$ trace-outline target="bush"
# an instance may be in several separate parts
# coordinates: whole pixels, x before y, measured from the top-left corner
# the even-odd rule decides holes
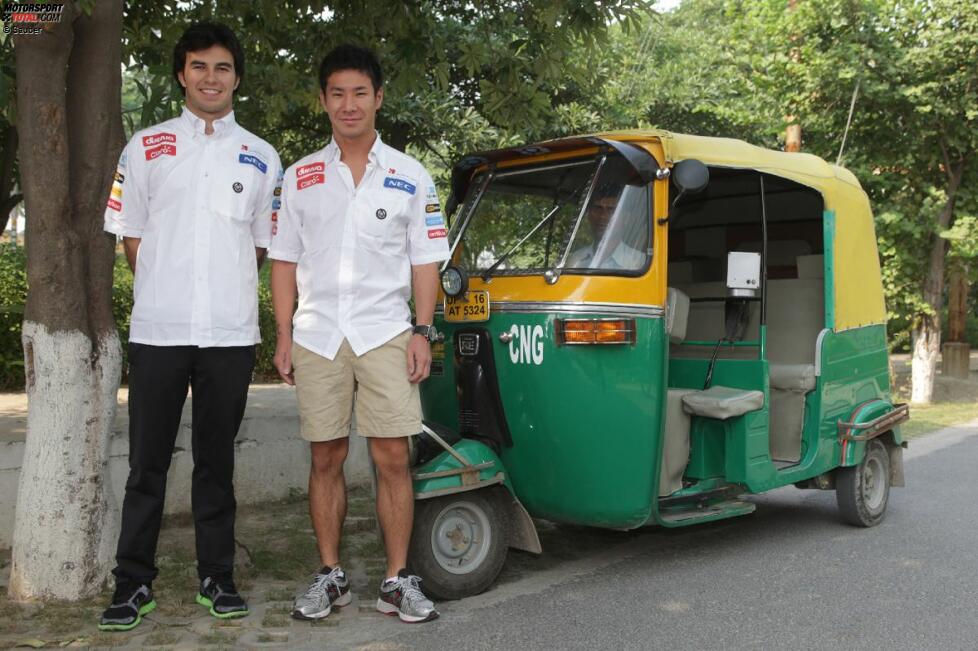
[[[9,243],[2,243],[0,247],[0,390],[22,390],[24,386],[24,363],[21,337],[23,316],[27,290],[26,269],[26,254],[23,247],[17,247]]]
[[[26,254],[23,247],[15,247],[10,244],[0,244],[0,391],[18,391],[24,389],[24,366],[21,335],[22,323],[27,290],[26,269]],[[278,376],[273,363],[275,344],[275,324],[269,284],[269,264],[265,264],[260,275],[259,292],[259,323],[263,340],[257,351],[255,379],[264,381],[275,380]],[[126,381],[129,330],[133,299],[133,276],[124,255],[116,256],[113,275],[112,304],[113,314],[123,346],[123,381]]]

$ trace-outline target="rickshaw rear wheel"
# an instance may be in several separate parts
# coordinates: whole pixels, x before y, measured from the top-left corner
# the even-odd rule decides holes
[[[454,600],[478,594],[486,590],[497,577],[505,561],[509,543],[509,526],[505,514],[502,488],[494,487],[417,501],[408,560],[410,568],[423,579],[423,590],[429,597],[440,600]]]
[[[865,456],[862,462],[856,466],[837,469],[836,492],[838,506],[844,519],[855,526],[870,527],[875,526],[883,520],[888,501],[890,485],[890,473],[889,456],[883,442],[878,439],[867,441]]]

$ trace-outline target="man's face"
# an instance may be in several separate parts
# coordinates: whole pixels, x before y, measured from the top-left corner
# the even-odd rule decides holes
[[[327,79],[325,91],[321,91],[320,98],[322,105],[329,117],[334,135],[338,135],[343,139],[354,140],[374,133],[376,114],[383,102],[383,88],[374,90],[370,76],[360,71],[350,69],[333,72]]]
[[[594,240],[597,241],[602,237],[608,225],[617,205],[617,198],[608,196],[593,199],[590,203],[586,214],[594,235]]]
[[[201,117],[217,119],[231,112],[233,93],[239,82],[234,66],[233,56],[230,51],[219,45],[215,45],[205,50],[187,53],[183,71],[177,74],[179,81],[186,90],[186,101],[189,108]]]

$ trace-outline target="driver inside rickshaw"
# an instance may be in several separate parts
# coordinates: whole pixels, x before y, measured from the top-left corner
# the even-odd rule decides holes
[[[647,260],[647,226],[643,206],[645,197],[641,188],[616,184],[603,184],[595,189],[585,213],[588,225],[580,229],[565,267],[573,268],[634,271],[644,268]]]

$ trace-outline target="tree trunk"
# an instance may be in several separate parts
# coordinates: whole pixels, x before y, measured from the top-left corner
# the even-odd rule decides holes
[[[63,21],[40,35],[15,37],[20,165],[27,210],[28,293],[23,334],[28,402],[27,437],[19,485],[9,592],[14,599],[46,598],[76,599],[98,593],[106,579],[118,530],[107,472],[108,441],[114,419],[122,355],[110,308],[115,239],[102,231],[104,207],[123,137],[120,111],[122,0],[95,2],[91,16],[78,15],[72,3],[66,3]]]
[[[948,168],[950,176],[947,192],[947,200],[938,218],[937,231],[931,237],[928,272],[923,287],[923,299],[931,307],[931,313],[919,315],[918,322],[911,332],[913,349],[911,373],[912,384],[911,399],[912,403],[927,404],[932,403],[937,361],[940,348],[941,325],[940,314],[943,307],[943,295],[947,242],[938,233],[949,228],[953,218],[956,195],[964,173],[964,164],[960,163],[956,168]]]
[[[966,328],[968,283],[967,274],[961,268],[956,268],[950,273],[948,307],[948,342],[966,343]]]

